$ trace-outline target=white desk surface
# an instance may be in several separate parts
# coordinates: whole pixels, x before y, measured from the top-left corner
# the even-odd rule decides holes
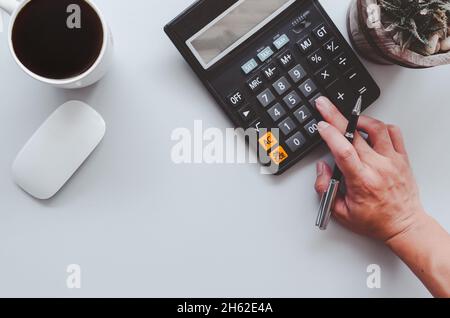
[[[204,297],[311,297],[315,296],[360,297],[417,297],[430,296],[404,264],[383,245],[351,233],[335,224],[324,234],[314,228],[318,202],[313,187],[316,161],[328,154],[325,147],[316,151],[282,177],[261,176],[256,165],[174,165],[170,159],[171,133],[177,127],[193,127],[194,120],[202,119],[205,126],[225,128],[231,125],[162,31],[163,26],[190,4],[192,0],[171,0],[169,6],[143,0],[136,0],[129,6],[118,0],[96,0],[112,27],[116,43],[114,65],[109,74],[96,86],[78,91],[64,91],[45,86],[27,77],[13,62],[6,45],[6,32],[0,33],[0,132],[1,144],[0,167],[0,296],[50,296],[73,297],[85,296]],[[367,113],[403,128],[414,168],[427,210],[449,230],[450,148],[447,144],[450,135],[449,66],[420,71],[391,66],[379,66],[364,62],[382,88],[382,97]],[[71,99],[79,99],[90,104],[104,116],[108,126],[107,134],[102,144],[76,175],[55,198],[47,202],[40,202],[30,198],[13,184],[10,174],[11,163],[23,144],[56,107]],[[346,35],[345,20],[348,1],[322,0],[323,4],[342,32]],[[82,269],[82,289],[72,291],[66,287],[66,266],[79,263]],[[382,288],[374,290],[366,287],[366,269],[369,264],[379,264],[382,270]]]

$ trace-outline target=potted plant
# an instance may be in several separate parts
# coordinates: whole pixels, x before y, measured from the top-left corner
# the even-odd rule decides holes
[[[395,64],[412,68],[426,68],[450,63],[450,0],[354,0],[350,5],[348,17],[348,28],[351,41],[360,54],[373,62],[381,64]]]

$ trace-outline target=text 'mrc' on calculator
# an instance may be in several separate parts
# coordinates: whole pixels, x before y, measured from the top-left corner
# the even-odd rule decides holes
[[[262,147],[279,167],[278,174],[282,173],[299,161],[321,142],[317,125],[321,118],[315,107],[315,100],[323,95],[329,98],[348,116],[360,94],[364,97],[364,110],[380,96],[379,88],[317,0],[202,0],[197,2],[164,27],[167,34],[204,84],[236,126],[246,129],[279,128],[280,133],[279,140],[266,141]],[[263,144],[265,135],[259,139]]]

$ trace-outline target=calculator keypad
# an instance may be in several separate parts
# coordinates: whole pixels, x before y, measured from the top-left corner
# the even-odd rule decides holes
[[[328,66],[318,71],[315,75],[319,82],[322,86],[326,86],[330,84],[336,80],[338,76],[338,74],[334,67],[330,66]]]
[[[341,51],[342,45],[336,39],[332,38],[323,46],[323,50],[329,55],[327,56],[333,57],[340,53]]]
[[[301,81],[307,74],[303,67],[302,66],[298,64],[292,69],[288,72],[289,75],[294,83],[297,83]]]
[[[304,124],[305,123],[312,118],[313,115],[307,106],[302,106],[302,107],[295,111],[294,114],[297,120],[300,124]]]
[[[291,87],[290,83],[288,81],[285,77],[283,77],[281,78],[273,84],[273,87],[278,94],[280,96],[287,92]]]
[[[297,160],[309,149],[320,141],[318,123],[322,119],[316,108],[316,100],[321,96],[326,96],[336,104],[344,114],[349,115],[349,108],[353,107],[358,95],[366,95],[370,98],[366,103],[365,108],[378,97],[379,89],[364,68],[357,60],[347,43],[338,35],[337,31],[325,22],[306,21],[303,27],[297,27],[289,32],[279,34],[270,41],[262,43],[259,49],[255,50],[252,58],[243,59],[240,72],[245,77],[244,88],[236,85],[237,90],[229,92],[226,98],[232,112],[237,112],[246,129],[250,127],[260,133],[259,142],[261,149],[266,152],[273,162],[280,165]],[[280,133],[278,137],[266,131],[277,127]]]
[[[282,55],[278,58],[278,60],[281,66],[285,68],[288,68],[294,61],[294,57],[292,53],[288,50]]]
[[[297,42],[298,47],[303,54],[307,54],[308,53],[312,50],[313,46],[313,41],[312,41],[310,36],[308,36],[304,38]]]
[[[236,107],[240,105],[245,101],[243,93],[239,90],[236,90],[227,97],[228,104],[229,104],[232,106]]]
[[[349,70],[352,66],[350,59],[346,53],[342,53],[334,60],[336,64],[340,71],[345,72]]]
[[[337,107],[341,108],[341,109],[345,107],[349,101],[354,101],[355,97],[354,93],[352,92],[350,88],[341,81],[337,81],[334,83],[327,89],[328,95],[330,99]]]
[[[295,152],[303,147],[307,142],[306,138],[304,137],[302,133],[298,132],[297,133],[286,141],[286,143],[292,152]]]
[[[314,119],[305,126],[305,129],[309,135],[310,136],[312,137],[318,134],[318,123],[316,119]]]
[[[264,82],[262,76],[258,74],[258,75],[255,76],[248,81],[247,84],[251,91],[256,92],[262,89]]]
[[[268,110],[268,112],[273,121],[276,122],[278,121],[286,115],[286,112],[282,106],[278,103],[276,104]]]
[[[274,63],[272,63],[267,66],[262,69],[264,70],[262,70],[266,78],[266,79],[271,80],[278,76],[279,74],[279,67]]]
[[[310,79],[307,79],[306,81],[299,86],[299,89],[303,95],[307,98],[309,97],[317,91],[317,87],[315,83]]]
[[[330,30],[327,28],[329,27],[324,24],[321,24],[313,30],[313,33],[317,40],[321,42],[329,38],[330,34]]]
[[[316,51],[310,55],[309,55],[307,59],[310,65],[310,66],[313,70],[317,70],[326,65],[327,61],[324,54],[323,54],[321,50],[318,50]]]
[[[257,98],[262,106],[265,107],[269,106],[274,100],[275,102],[275,97],[271,91],[270,89],[267,89],[265,90],[257,96]]]
[[[281,131],[284,135],[288,135],[294,131],[298,127],[290,117],[289,117],[283,121],[279,126],[279,127]]]
[[[256,115],[256,114],[252,108],[249,107],[251,106],[245,106],[245,107],[239,110],[239,114],[244,122],[248,124],[249,123],[253,121]]]
[[[289,109],[293,109],[300,104],[302,100],[301,99],[299,95],[294,91],[293,91],[287,95],[283,100]]]

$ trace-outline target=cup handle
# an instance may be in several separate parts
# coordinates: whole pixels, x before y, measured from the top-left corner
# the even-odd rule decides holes
[[[18,6],[19,4],[20,3],[16,0],[0,0],[0,9],[2,9],[6,11],[10,16]]]

